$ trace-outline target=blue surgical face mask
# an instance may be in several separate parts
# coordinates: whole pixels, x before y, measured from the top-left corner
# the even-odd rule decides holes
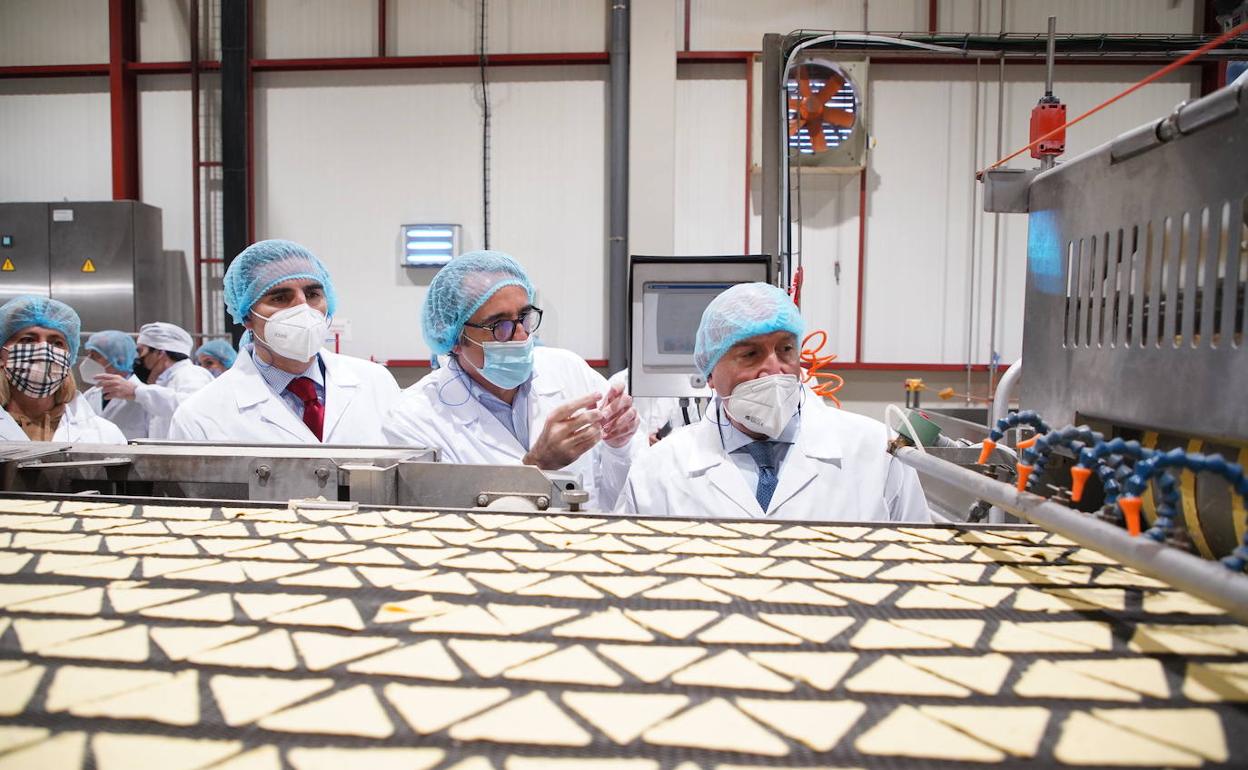
[[[484,365],[476,370],[487,380],[498,387],[508,390],[518,387],[528,380],[532,373],[533,361],[534,338],[530,337],[523,341],[513,341],[503,342],[489,341],[482,343],[463,337],[469,341],[482,347],[484,352]]]

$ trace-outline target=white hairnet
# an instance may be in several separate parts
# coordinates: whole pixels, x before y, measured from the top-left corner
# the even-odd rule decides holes
[[[716,364],[732,346],[748,338],[778,331],[789,331],[801,342],[805,325],[796,306],[784,290],[766,283],[746,283],[730,287],[710,302],[704,312],[696,336],[694,358],[695,364],[704,375],[709,377]]]
[[[165,322],[152,322],[144,325],[140,328],[137,343],[155,349],[190,356],[193,344],[190,334],[181,328],[173,324]]]

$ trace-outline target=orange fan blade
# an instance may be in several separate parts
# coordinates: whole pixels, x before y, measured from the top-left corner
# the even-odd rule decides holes
[[[822,111],[821,116],[822,121],[834,126],[842,128],[850,128],[854,125],[855,119],[855,114],[842,109],[832,108],[828,108]]]
[[[808,69],[804,66],[800,66],[797,72],[797,81],[799,92],[803,98],[809,98],[811,94]]]
[[[812,148],[815,153],[822,153],[828,149],[822,126],[815,121],[810,121],[816,123],[816,126],[809,131],[811,139]]]
[[[820,105],[824,104],[836,94],[845,85],[845,80],[838,74],[834,72],[829,72],[828,80],[825,86],[820,91],[816,97]]]

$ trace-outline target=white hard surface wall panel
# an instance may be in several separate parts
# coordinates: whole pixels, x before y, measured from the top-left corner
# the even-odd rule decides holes
[[[189,76],[183,75],[146,76],[139,80],[138,104],[140,128],[140,188],[143,201],[162,210],[163,250],[182,252],[186,260],[188,275],[194,275],[193,250],[191,135]]]
[[[340,298],[339,317],[351,321],[351,336],[343,342],[343,352],[382,360],[426,358],[429,353],[420,337],[419,313],[433,270],[405,270],[397,264],[401,223],[461,223],[464,250],[481,248],[481,134],[475,69],[354,73],[270,73],[257,78],[257,238],[285,237],[303,242],[328,263]],[[490,88],[493,115],[491,245],[514,253],[531,273],[547,312],[542,339],[592,358],[601,357],[604,343],[604,80],[604,68],[516,68],[501,76]]]
[[[108,82],[106,78],[67,78],[51,80],[0,80],[0,201],[109,200],[112,194]]]
[[[190,57],[189,20],[190,0],[138,0],[137,6],[138,24],[138,53],[140,61],[188,61]],[[216,58],[216,55],[207,55],[207,50],[201,47],[201,59]],[[201,13],[206,3],[201,1]]]
[[[377,0],[256,0],[253,13],[255,26],[253,40],[256,58],[359,57],[377,55]]]
[[[523,53],[604,51],[607,44],[607,3],[596,0],[489,0],[486,21],[488,53]],[[479,30],[477,24],[481,4],[472,0],[388,0],[387,21],[387,49],[394,55],[472,54],[477,52]]]
[[[0,5],[0,66],[78,64],[106,63],[109,58],[108,31],[108,0],[1,0]]]
[[[675,213],[675,253],[682,255],[711,255],[740,254],[744,248],[745,120],[745,82],[740,65],[687,65],[679,70],[676,86]]]

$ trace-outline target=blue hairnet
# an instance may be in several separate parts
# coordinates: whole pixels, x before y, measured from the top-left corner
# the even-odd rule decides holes
[[[242,324],[257,301],[277,284],[294,279],[312,279],[322,284],[327,302],[327,316],[332,317],[336,310],[336,295],[327,269],[319,259],[304,247],[291,241],[273,239],[253,243],[232,260],[224,277],[224,297],[227,308],[235,323]]]
[[[133,372],[133,364],[137,354],[135,339],[126,333],[116,330],[107,330],[91,334],[84,346],[86,350],[93,351],[103,356],[110,366],[121,372],[128,373]]]
[[[81,320],[74,309],[62,302],[45,297],[32,295],[23,295],[13,298],[0,307],[0,342],[6,342],[18,332],[29,327],[37,326],[60,331],[66,338],[71,361],[77,358],[80,345]]]
[[[422,312],[422,328],[425,341],[435,356],[448,354],[456,343],[464,325],[489,298],[502,288],[513,285],[524,287],[531,303],[534,298],[534,290],[525,271],[510,255],[497,251],[473,251],[454,258],[435,275],[429,287]]]
[[[704,311],[697,331],[694,356],[695,364],[704,376],[709,377],[716,364],[733,345],[751,337],[781,331],[791,332],[800,342],[804,331],[804,323],[799,311],[785,291],[772,285],[763,283],[748,283],[733,286],[714,298]]]
[[[207,356],[218,361],[227,369],[233,366],[237,353],[229,341],[224,339],[214,339],[206,342],[195,351],[195,357]]]

